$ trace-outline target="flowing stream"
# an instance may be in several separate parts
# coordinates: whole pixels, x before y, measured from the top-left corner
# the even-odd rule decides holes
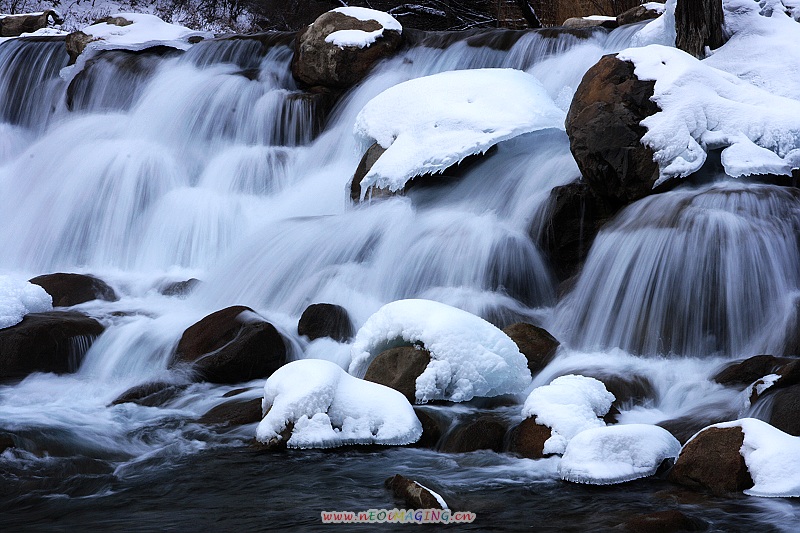
[[[0,272],[28,278],[51,272],[86,272],[104,279],[120,293],[120,301],[83,303],[76,308],[101,320],[108,329],[89,349],[77,374],[34,374],[18,383],[0,385],[0,431],[13,433],[23,444],[0,455],[0,509],[6,530],[63,530],[69,527],[184,530],[204,521],[216,528],[320,529],[319,511],[395,507],[381,483],[395,472],[431,482],[454,507],[478,513],[478,521],[465,529],[584,531],[608,528],[637,513],[676,508],[707,519],[717,531],[782,530],[800,519],[800,507],[792,501],[749,498],[729,500],[688,493],[660,481],[646,480],[611,488],[566,485],[558,480],[553,459],[534,461],[488,452],[450,455],[413,448],[335,452],[303,451],[268,456],[248,449],[254,425],[218,432],[195,422],[233,388],[254,387],[239,397],[259,398],[264,380],[232,386],[193,384],[162,408],[108,404],[129,387],[154,380],[181,381],[166,367],[183,330],[209,313],[230,305],[248,305],[272,322],[290,342],[291,358],[316,357],[347,364],[348,346],[325,340],[310,343],[297,335],[297,319],[308,304],[325,301],[346,307],[358,327],[385,302],[418,296],[457,306],[503,326],[522,320],[545,327],[563,342],[556,360],[533,380],[537,387],[564,373],[638,378],[647,388],[646,399],[623,406],[619,421],[653,423],[695,413],[734,419],[744,407],[742,396],[709,380],[728,359],[784,351],[786,325],[800,288],[799,259],[800,199],[786,188],[723,180],[649,197],[627,208],[602,230],[573,289],[561,297],[547,259],[528,235],[552,188],[580,177],[563,130],[546,130],[505,141],[458,180],[412,190],[407,196],[353,207],[346,190],[366,146],[351,133],[357,113],[373,96],[402,81],[449,70],[509,66],[534,74],[565,111],[585,71],[603,55],[626,47],[635,27],[584,38],[498,32],[510,48],[486,40],[420,38],[340,98],[331,112],[297,88],[290,74],[291,41],[283,35],[201,42],[186,52],[131,53],[108,51],[90,61],[80,73],[69,72],[63,38],[13,39],[0,44]],[[473,404],[443,409],[448,417],[470,416],[480,406],[518,423],[521,405]],[[187,298],[163,297],[159,288],[192,277],[203,281]]]

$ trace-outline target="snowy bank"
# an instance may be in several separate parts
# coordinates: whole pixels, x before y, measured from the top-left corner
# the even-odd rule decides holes
[[[386,90],[367,103],[356,118],[355,133],[362,138],[373,140],[386,150],[377,160],[361,182],[362,195],[372,186],[396,191],[402,189],[408,180],[418,175],[439,173],[469,156],[484,152],[499,142],[530,132],[548,128],[564,128],[565,113],[555,105],[540,82],[532,75],[513,69],[478,69],[445,72],[401,83]]]
[[[416,442],[422,434],[422,427],[412,407],[401,393],[387,387],[352,377],[334,363],[327,361],[307,359],[289,363],[272,374],[266,382],[262,406],[266,414],[256,429],[256,439],[265,444],[274,439],[280,440],[287,427],[291,427],[291,436],[285,444],[292,448],[329,448],[344,445],[365,444],[403,445]]]
[[[326,42],[333,44],[341,48],[348,47],[366,48],[383,36],[385,30],[397,31],[402,34],[402,26],[396,19],[387,13],[371,9],[358,7],[341,7],[332,11],[338,13],[363,21],[374,21],[381,27],[373,31],[366,31],[358,29],[338,30],[331,33],[325,38]]]
[[[653,149],[660,171],[659,184],[671,178],[684,177],[700,169],[706,160],[708,150],[722,149],[722,163],[727,174],[736,177],[755,174],[791,175],[793,169],[800,168],[800,47],[789,44],[800,42],[800,27],[780,1],[761,2],[773,8],[768,10],[752,0],[726,0],[724,4],[726,29],[731,35],[729,41],[702,61],[670,46],[652,45],[641,48],[630,48],[619,53],[617,57],[635,64],[635,74],[640,80],[655,81],[653,100],[662,110],[641,122],[648,130],[641,141]],[[671,2],[666,14],[650,25],[668,24]],[[654,38],[648,42],[660,42]]]
[[[40,286],[8,276],[0,275],[0,329],[11,327],[21,322],[26,314],[30,313],[51,311],[53,309],[51,296]]]
[[[569,442],[559,465],[558,470],[562,479],[573,482],[602,485],[620,483],[654,475],[664,460],[677,457],[681,449],[679,441],[666,430],[658,426],[645,424],[629,424],[592,428],[578,434]]]
[[[352,361],[349,368],[350,374],[363,377],[374,358],[384,350],[401,345],[422,343],[431,354],[431,361],[416,381],[416,401],[422,403],[436,399],[455,401],[467,401],[474,397],[488,397],[522,392],[532,380],[526,359],[514,342],[502,331],[483,319],[470,313],[435,301],[416,299],[396,301],[385,305],[369,318],[356,335],[352,349]]]
[[[544,444],[543,454],[562,454],[572,438],[583,431],[594,428],[604,427],[605,423],[601,417],[608,413],[612,403],[615,399],[614,395],[606,390],[605,385],[597,379],[576,375],[565,375],[555,379],[548,385],[536,388],[530,394],[523,405],[522,414],[525,418],[534,417],[537,423],[551,428],[551,436]]]

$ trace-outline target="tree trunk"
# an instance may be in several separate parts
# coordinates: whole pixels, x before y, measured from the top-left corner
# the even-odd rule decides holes
[[[675,14],[676,24],[676,47],[700,59],[705,58],[705,46],[714,49],[725,43],[722,28],[724,17],[722,7],[722,0],[678,0]]]
[[[542,24],[534,11],[531,7],[527,0],[517,0],[517,3],[522,13],[528,24],[532,28],[541,28]]]

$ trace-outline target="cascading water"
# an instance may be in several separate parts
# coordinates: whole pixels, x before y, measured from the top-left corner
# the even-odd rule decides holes
[[[64,494],[55,510],[89,519],[129,490],[146,496],[161,482],[169,494],[224,477],[266,478],[258,490],[278,491],[267,470],[294,471],[298,479],[280,478],[289,488],[277,501],[310,507],[316,524],[319,507],[364,508],[385,506],[380,493],[338,498],[320,487],[320,469],[334,470],[334,480],[360,489],[393,471],[414,472],[414,468],[446,469],[440,483],[455,494],[475,485],[500,488],[481,501],[464,501],[474,512],[491,514],[501,501],[527,502],[516,490],[531,485],[567,507],[586,494],[563,494],[553,480],[553,461],[530,462],[481,452],[464,458],[408,449],[382,451],[343,481],[347,457],[311,453],[277,460],[242,452],[241,444],[253,438],[252,426],[218,433],[193,422],[235,387],[190,384],[163,408],[108,404],[130,386],[156,380],[186,386],[185,378],[167,367],[182,330],[207,314],[229,305],[248,305],[273,322],[290,341],[292,357],[326,357],[341,364],[343,345],[329,341],[307,342],[296,335],[297,319],[307,304],[324,301],[346,306],[358,327],[383,304],[400,298],[423,297],[455,305],[503,325],[525,319],[561,333],[567,345],[536,385],[567,372],[644,376],[655,390],[645,401],[622,407],[621,420],[657,422],[710,406],[726,414],[739,398],[708,379],[725,359],[781,346],[783,335],[763,339],[758,333],[786,313],[786,298],[798,289],[796,232],[800,223],[800,202],[785,190],[767,186],[722,184],[661,194],[631,206],[599,236],[574,291],[560,301],[547,262],[527,232],[552,188],[579,178],[564,131],[546,130],[504,142],[456,181],[412,189],[406,197],[352,207],[345,193],[365,146],[351,134],[356,114],[373,96],[402,81],[447,70],[486,67],[513,67],[533,73],[564,110],[585,71],[604,54],[625,48],[636,27],[585,38],[521,32],[505,34],[506,49],[491,41],[422,39],[378,67],[325,115],[321,102],[300,91],[290,75],[291,50],[286,36],[206,41],[182,53],[103,53],[78,72],[66,70],[67,57],[62,39],[15,39],[0,45],[0,271],[27,277],[57,271],[89,272],[108,280],[122,296],[118,302],[89,302],[78,308],[104,322],[108,329],[88,350],[76,375],[33,374],[20,383],[0,385],[0,431],[13,432],[23,445],[0,456],[0,476],[32,480],[25,491],[1,488],[2,504],[17,519],[37,508],[40,495]],[[192,277],[202,279],[200,287],[184,300],[158,294],[161,284]],[[757,502],[751,508],[761,521],[788,510]],[[242,510],[242,494],[226,485],[222,506]],[[122,500],[144,525],[161,526],[134,502]],[[298,526],[277,508],[263,515],[277,526]],[[565,513],[580,530],[594,524],[584,511]],[[498,524],[521,528],[520,516],[496,513]],[[613,507],[631,503],[625,496],[596,496]],[[244,396],[257,399],[263,380],[236,387],[255,387]],[[519,417],[517,406],[500,409],[504,416]]]

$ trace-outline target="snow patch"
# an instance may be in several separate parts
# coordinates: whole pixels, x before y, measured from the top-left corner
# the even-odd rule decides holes
[[[355,29],[334,31],[325,38],[325,42],[336,45],[341,48],[350,47],[364,48],[372,45],[375,41],[383,36],[384,30],[396,31],[402,34],[402,26],[396,19],[387,13],[366,8],[354,7],[343,7],[332,10],[335,12],[363,21],[373,21],[378,23],[382,27],[370,32]]]
[[[187,49],[190,45],[187,40],[191,37],[213,38],[213,33],[195,31],[183,26],[168,23],[153,15],[138,13],[117,13],[111,17],[121,17],[133,23],[124,27],[106,23],[90,25],[80,30],[96,39],[86,46],[96,49],[119,49],[136,51],[159,45],[164,45],[180,49]]]
[[[431,360],[424,372],[417,378],[415,396],[418,403],[441,399],[459,402],[469,400],[474,397],[485,397],[521,393],[532,381],[525,356],[521,354],[516,344],[502,331],[483,319],[465,311],[432,300],[410,299],[397,301],[385,305],[369,318],[356,335],[352,349],[352,361],[349,368],[350,374],[363,377],[374,358],[383,351],[397,345],[422,343],[431,355]]]
[[[646,424],[628,424],[593,428],[583,431],[572,438],[567,446],[558,468],[561,478],[572,482],[602,485],[620,483],[653,475],[665,459],[677,457],[681,449],[679,441],[666,430],[658,426]]]
[[[53,310],[52,298],[42,287],[23,280],[0,274],[0,329],[11,327],[21,322],[28,313],[44,312]]]
[[[745,490],[744,493],[752,496],[769,497],[800,497],[800,437],[791,436],[765,422],[750,417],[739,420],[716,424],[708,427],[727,428],[740,427],[744,434],[744,440],[740,451],[754,484],[752,488]]]
[[[326,448],[356,444],[404,445],[416,442],[422,434],[422,427],[412,407],[401,393],[387,387],[352,377],[334,363],[321,360],[304,359],[289,363],[280,368],[267,379],[262,407],[266,414],[256,429],[256,439],[263,443],[278,439],[288,424],[293,424],[292,434],[285,444],[292,448]]]
[[[394,191],[402,189],[408,180],[418,175],[440,173],[468,156],[484,152],[499,142],[530,132],[550,128],[564,129],[565,112],[557,107],[540,82],[532,75],[513,69],[477,69],[445,72],[408,81],[389,88],[368,102],[356,118],[355,134],[367,140],[374,141],[386,149],[361,182],[362,196],[372,185]]]
[[[550,428],[552,435],[544,444],[544,454],[562,454],[573,437],[586,430],[605,426],[605,422],[600,418],[608,412],[615,398],[605,387],[602,382],[594,378],[577,375],[566,375],[554,379],[550,384],[534,389],[523,404],[522,414],[524,418],[535,417],[536,422]]]

